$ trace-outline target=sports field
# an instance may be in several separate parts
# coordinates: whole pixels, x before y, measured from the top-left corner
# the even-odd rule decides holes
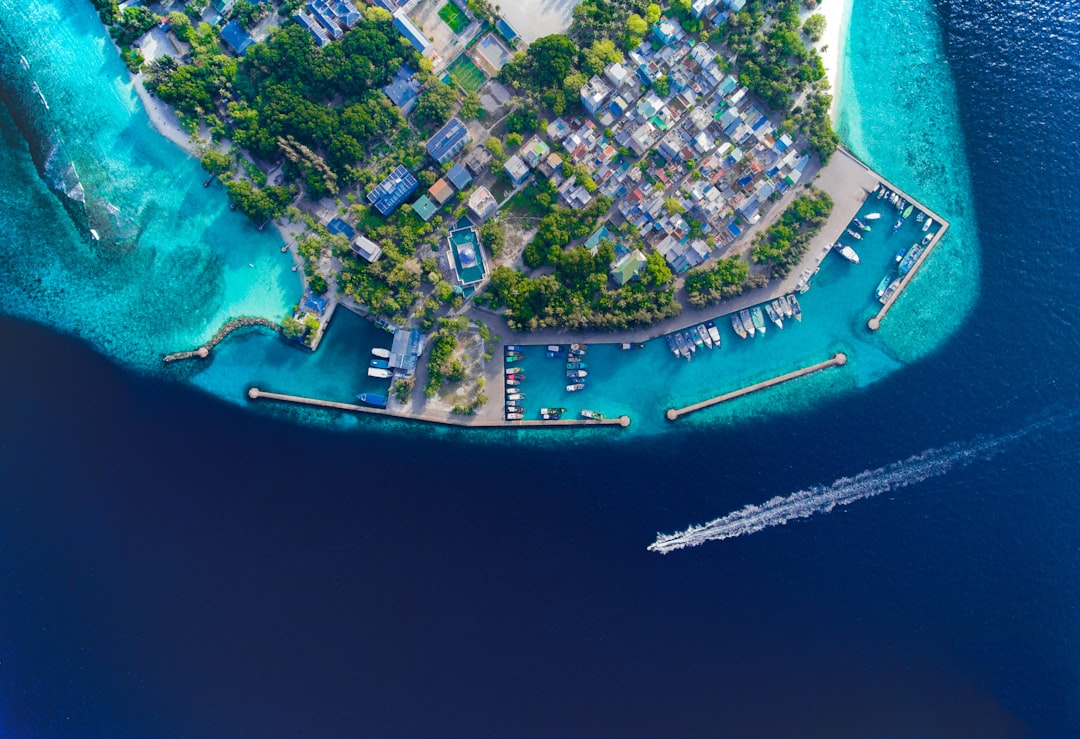
[[[462,53],[450,63],[446,70],[456,83],[467,92],[477,92],[488,80],[484,74],[469,57],[466,53]]]
[[[448,2],[438,11],[439,17],[448,25],[455,34],[459,33],[469,25],[469,19],[459,8],[452,3]]]

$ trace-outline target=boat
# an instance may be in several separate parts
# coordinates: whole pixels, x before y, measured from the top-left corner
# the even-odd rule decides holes
[[[383,359],[390,359],[390,350],[383,348],[372,348],[371,351],[372,356]]]
[[[708,320],[705,324],[707,331],[716,348],[721,348],[722,344],[720,334],[714,322]]]
[[[852,247],[843,244],[838,242],[834,248],[847,260],[855,264],[859,264],[860,260],[859,256]]]
[[[733,329],[738,336],[743,339],[747,338],[747,332],[739,315],[733,312],[730,316],[731,324]]]
[[[522,407],[522,399],[512,399],[508,398],[505,402],[507,407]]]
[[[369,366],[371,367],[383,369],[389,369],[389,365],[388,360],[384,359],[373,359],[369,361]]]
[[[922,230],[927,231],[934,223],[933,219],[928,217],[924,222]]]
[[[546,414],[554,416],[557,418],[560,414],[566,413],[567,408],[556,408],[541,408],[540,411],[541,414]]]
[[[632,343],[634,342],[621,342],[620,345],[620,349],[625,350],[629,350],[644,349],[646,345],[642,342]]]
[[[765,303],[763,306],[768,319],[780,329],[783,329],[783,321],[781,316],[777,311],[774,305],[770,303]]]
[[[900,263],[904,258],[907,252],[910,247],[905,246],[900,248],[896,253],[895,258],[895,263]]]
[[[540,416],[541,420],[560,420],[561,416],[561,413],[553,412],[547,412],[543,409],[541,409]]]
[[[569,348],[571,352],[584,353],[587,349],[587,344],[580,344],[572,343]]]
[[[583,390],[585,387],[585,383],[579,381],[579,383],[566,384],[566,392],[575,392]]]
[[[798,282],[796,283],[795,290],[800,293],[806,293],[810,288],[810,280],[814,273],[808,268],[801,273]]]
[[[852,220],[852,224],[863,232],[867,232],[871,230],[871,227],[866,224],[857,217]]]
[[[698,347],[704,347],[705,344],[704,339],[701,334],[697,329],[697,327],[691,327],[687,332],[688,338]]]
[[[362,393],[357,395],[356,396],[357,400],[367,405],[379,408],[386,408],[388,400],[387,396],[374,393]]]
[[[926,234],[925,234],[921,242],[922,245],[925,246],[929,244],[936,234],[936,232],[931,232]]]
[[[897,279],[890,284],[879,299],[882,304],[886,303],[900,290],[901,280]]]
[[[520,386],[521,380],[514,378],[508,378],[505,383],[507,387],[515,387]]]
[[[697,344],[694,339],[693,335],[688,331],[684,331],[683,334],[684,338],[687,342],[687,346],[691,353],[696,353],[697,349]]]
[[[510,353],[505,355],[504,360],[506,364],[511,364],[523,360],[523,355],[515,353]]]
[[[867,220],[877,220],[881,218],[881,214],[878,212],[873,212],[864,214],[863,218]]]
[[[512,380],[523,381],[527,379],[525,372],[520,372],[512,375],[507,375],[507,380]]]
[[[519,366],[517,367],[508,367],[503,370],[506,375],[519,374],[524,372],[524,368]]]
[[[787,299],[797,321],[802,321],[802,314],[801,307],[796,296],[793,294],[788,294]]]
[[[751,312],[747,309],[742,309],[739,314],[741,320],[745,331],[751,338],[755,337],[756,331],[755,324],[752,319]]]
[[[506,420],[510,421],[517,420],[524,420],[524,412],[506,412]]]
[[[524,347],[521,345],[506,345],[503,350],[508,353],[519,353],[523,351]]]
[[[763,335],[766,333],[766,328],[761,306],[754,306],[750,311],[751,316],[754,328]]]
[[[853,238],[857,240],[861,240],[863,235],[847,227],[846,233]]]
[[[894,279],[891,275],[886,275],[879,283],[875,291],[875,297],[880,298],[882,297],[891,281]]]
[[[389,369],[370,367],[367,370],[367,376],[380,379],[388,379],[392,377],[392,373]]]
[[[905,220],[909,217],[913,211],[914,205],[908,204],[904,210],[902,216]]]
[[[580,412],[581,417],[585,419],[594,420],[601,421],[599,420],[604,420],[604,415],[598,412],[586,409],[582,409]]]
[[[559,352],[563,351],[562,345],[548,345],[545,349],[549,352]]]
[[[691,360],[691,354],[685,338],[681,333],[674,333],[674,340],[678,349],[679,355],[688,360]]]
[[[587,377],[589,371],[585,370],[567,370],[566,375],[567,379],[578,379],[582,378]]]
[[[563,353],[560,351],[546,351],[546,358],[559,358],[563,356]]]
[[[566,363],[566,369],[569,370],[582,369],[586,369],[588,365],[584,362],[578,361],[571,361]]]
[[[916,220],[919,224],[923,222],[925,218],[925,214],[921,210],[916,216]]]
[[[526,394],[516,390],[506,392],[506,400],[516,400],[518,401],[526,399]]]
[[[676,357],[679,356],[679,351],[677,346],[672,335],[669,334],[664,337],[669,348]]]
[[[785,318],[793,318],[794,312],[785,296],[781,296],[773,301],[774,308]]]
[[[905,276],[912,268],[918,259],[922,254],[924,250],[921,245],[915,245],[912,248],[900,263],[898,270],[901,277]]]
[[[699,324],[696,328],[698,334],[701,338],[707,348],[713,349],[714,345],[711,337],[708,331],[703,324]]]

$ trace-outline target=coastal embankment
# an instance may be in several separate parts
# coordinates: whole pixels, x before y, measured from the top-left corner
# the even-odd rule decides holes
[[[239,317],[231,320],[224,324],[206,344],[194,350],[182,351],[166,355],[162,358],[165,363],[192,358],[207,358],[212,349],[234,331],[249,326],[260,326],[278,332],[282,331],[280,325],[267,319],[259,317]]]

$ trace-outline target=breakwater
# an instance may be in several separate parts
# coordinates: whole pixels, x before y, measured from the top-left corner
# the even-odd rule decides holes
[[[252,386],[247,393],[250,400],[266,399],[314,407],[426,422],[465,428],[512,428],[516,427],[539,428],[558,428],[590,426],[600,426],[625,428],[630,425],[630,418],[626,415],[601,420],[583,419],[562,419],[554,421],[534,420],[506,421],[491,421],[469,420],[448,415],[424,414],[408,415],[371,407],[333,401],[269,392]]]
[[[247,326],[261,326],[278,332],[282,330],[278,323],[259,317],[239,317],[231,320],[224,324],[207,343],[197,349],[169,354],[162,357],[165,363],[192,358],[207,358],[212,349],[234,331]]]
[[[844,366],[847,360],[846,354],[838,353],[834,357],[822,362],[791,372],[727,393],[679,409],[671,408],[666,413],[666,418],[670,421],[674,421],[682,416],[731,400],[771,387],[832,367]]]
[[[942,226],[938,231],[924,250],[916,260],[907,274],[901,278],[900,285],[894,294],[889,297],[877,314],[868,321],[868,328],[872,331],[878,330],[882,320],[908,285],[932,251],[937,245],[949,227],[948,222],[942,221]],[[940,216],[933,215],[936,219],[940,220]]]

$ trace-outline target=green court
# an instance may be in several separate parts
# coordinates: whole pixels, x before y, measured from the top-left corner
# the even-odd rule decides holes
[[[448,1],[438,12],[439,16],[451,29],[457,35],[468,26],[470,22],[467,16],[456,6],[452,3]]]
[[[447,67],[446,71],[455,82],[467,92],[476,92],[486,83],[487,78],[484,74],[469,57],[466,53],[462,53]]]

